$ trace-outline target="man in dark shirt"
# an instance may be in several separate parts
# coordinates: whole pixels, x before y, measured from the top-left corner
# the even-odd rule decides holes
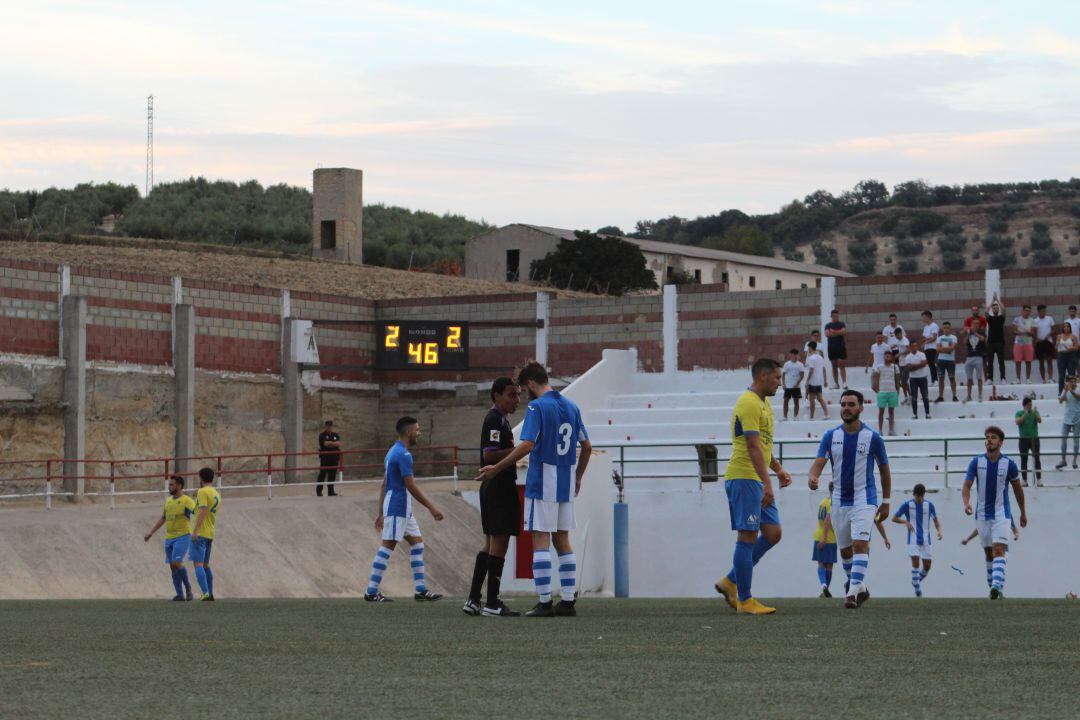
[[[1003,306],[995,293],[988,309],[986,318],[987,326],[986,349],[985,360],[987,377],[990,382],[994,382],[994,358],[997,357],[1000,377],[1003,383],[1005,379],[1005,328],[1006,316]]]
[[[831,322],[825,325],[825,333],[827,341],[827,350],[828,358],[832,366],[832,371],[835,387],[842,387],[847,390],[846,367],[846,325],[839,320],[840,315],[838,309],[833,309],[831,313]]]
[[[333,421],[327,420],[324,425],[324,430],[318,435],[320,466],[320,470],[317,480],[316,495],[322,497],[324,479],[327,484],[328,496],[337,496],[334,485],[339,470],[341,457],[340,452],[341,445],[340,437],[333,429]]]
[[[521,614],[509,609],[499,597],[501,579],[510,537],[518,535],[522,520],[522,511],[518,492],[516,470],[512,465],[497,476],[484,481],[480,489],[481,520],[485,539],[485,548],[477,553],[469,596],[463,608],[465,614],[503,617],[512,617]],[[494,465],[514,449],[514,440],[508,417],[515,412],[519,404],[520,389],[510,377],[500,377],[495,380],[491,389],[493,405],[484,419],[480,443],[482,466]],[[488,583],[487,601],[481,609],[481,590],[486,575]]]

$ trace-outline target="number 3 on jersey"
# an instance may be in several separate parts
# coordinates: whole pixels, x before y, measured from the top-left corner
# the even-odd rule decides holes
[[[572,432],[572,426],[568,423],[564,423],[558,428],[559,442],[557,448],[557,452],[560,456],[565,455],[570,451],[570,443]]]

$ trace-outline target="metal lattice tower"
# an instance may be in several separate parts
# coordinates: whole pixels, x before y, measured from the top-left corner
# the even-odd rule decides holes
[[[146,164],[145,193],[144,197],[149,195],[154,185],[153,132],[154,95],[150,94],[147,99],[147,137]]]

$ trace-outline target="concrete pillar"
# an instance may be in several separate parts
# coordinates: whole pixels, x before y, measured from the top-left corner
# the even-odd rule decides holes
[[[174,371],[175,393],[174,414],[175,434],[174,455],[176,472],[183,475],[191,471],[190,461],[183,459],[194,455],[195,362],[195,308],[191,305],[178,304],[173,307],[174,338],[173,367]]]
[[[1001,287],[1000,270],[996,269],[987,269],[985,272],[985,303],[988,307],[993,300],[995,293],[998,297],[999,301],[1003,301]]]
[[[836,278],[831,276],[821,278],[820,295],[820,317],[819,328],[822,332],[823,343],[824,341],[824,325],[831,321],[831,310],[836,307]]]
[[[286,345],[285,341],[286,327],[286,319],[292,316],[291,307],[291,292],[287,289],[282,289],[280,296],[280,313],[279,317],[281,337],[279,342],[280,346],[280,351],[279,363],[280,367],[284,367],[286,358],[285,353]]]
[[[176,307],[182,303],[182,277],[178,276],[173,276],[171,280],[171,350],[175,356],[176,348],[176,337],[177,333],[176,316]]]
[[[85,298],[68,295],[62,299],[62,325],[63,345],[61,354],[65,364],[62,400],[64,411],[64,460],[82,460],[85,454],[86,382],[86,336],[87,304]],[[76,494],[71,498],[78,502],[84,491],[84,480],[67,479],[84,475],[82,462],[63,462],[64,491]]]
[[[670,284],[663,287],[663,373],[672,375],[678,371],[678,326],[677,303],[677,285]]]
[[[281,372],[283,377],[284,393],[282,429],[285,453],[301,453],[303,446],[302,440],[303,422],[303,391],[300,379],[300,368],[296,360],[297,354],[293,345],[295,341],[295,333],[293,327],[295,322],[294,318],[285,318],[283,359]],[[286,468],[285,482],[296,482],[300,479],[292,469],[303,465],[301,458],[291,455],[287,455],[284,464]]]
[[[535,361],[547,368],[548,354],[548,348],[550,333],[550,294],[546,292],[537,292],[536,297],[536,314],[537,326],[535,342]]]
[[[65,265],[58,266],[58,308],[59,312],[58,353],[63,358],[64,346],[63,342],[64,338],[63,318],[64,314],[63,301],[70,294],[71,280],[70,267]]]

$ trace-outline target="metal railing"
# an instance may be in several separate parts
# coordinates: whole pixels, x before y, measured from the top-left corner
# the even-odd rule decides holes
[[[644,479],[696,479],[700,482],[711,482],[723,479],[722,465],[730,461],[732,445],[731,441],[637,442],[600,442],[593,443],[593,447],[607,449],[617,455],[613,459],[622,477],[629,481]],[[922,438],[921,437],[886,437],[890,465],[896,460],[923,459],[932,462],[932,468],[893,470],[892,477],[915,476],[928,479],[939,476],[945,489],[950,488],[949,476],[966,475],[966,461],[963,468],[949,467],[950,459],[967,461],[983,452],[983,436]],[[811,461],[817,458],[816,449],[820,442],[820,438],[774,440],[773,454],[782,465],[786,462]],[[691,448],[697,453],[702,446],[716,449],[716,458],[703,459],[699,456],[627,457],[627,450],[650,448]],[[697,464],[697,473],[633,473],[633,465],[652,463],[692,463]],[[1061,435],[1040,436],[1040,458],[1059,458]],[[940,444],[940,452],[929,452],[895,450],[896,445],[924,444]],[[1017,440],[1007,439],[1002,451],[1020,465],[1020,455]],[[1069,485],[1080,485],[1080,471],[1064,469],[1056,470],[1051,464],[1037,472],[1051,474],[1074,474],[1077,480]],[[810,445],[814,450],[810,453],[793,451],[794,447]],[[716,466],[716,473],[705,473],[705,466],[713,462]],[[1029,456],[1028,473],[1035,473],[1033,461]],[[1047,442],[1054,442],[1052,450],[1046,447]],[[962,450],[957,446],[962,443],[969,446]],[[719,451],[726,448],[726,455]]]
[[[0,461],[0,484],[33,485],[31,491],[0,494],[0,501],[44,497],[46,507],[51,509],[53,497],[108,497],[110,507],[114,508],[118,497],[161,494],[167,492],[169,476],[180,474],[186,478],[198,476],[198,466],[215,469],[215,485],[220,489],[265,489],[267,498],[272,498],[274,487],[302,487],[320,484],[315,480],[300,480],[299,474],[316,473],[325,469],[322,464],[306,465],[300,461],[329,453],[299,452],[295,453],[227,454],[175,458],[169,457],[100,460],[91,458],[73,459],[52,458],[36,460]],[[336,472],[335,484],[350,485],[382,483],[385,448],[340,451],[337,465],[333,466]],[[459,447],[450,445],[413,447],[413,454],[425,455],[430,451],[436,458],[414,460],[414,468],[449,471],[445,474],[416,475],[418,481],[453,481],[454,492],[458,492],[459,466]],[[122,489],[124,485],[156,480],[162,483],[161,489]],[[78,490],[64,489],[64,483],[103,485],[102,489]],[[84,468],[80,474],[65,474],[64,468],[72,466]],[[186,463],[192,470],[177,472],[178,463]],[[288,459],[296,460],[297,466],[289,466]],[[227,477],[239,481],[226,483]],[[353,479],[345,479],[346,470]],[[368,456],[376,459],[364,463]]]

